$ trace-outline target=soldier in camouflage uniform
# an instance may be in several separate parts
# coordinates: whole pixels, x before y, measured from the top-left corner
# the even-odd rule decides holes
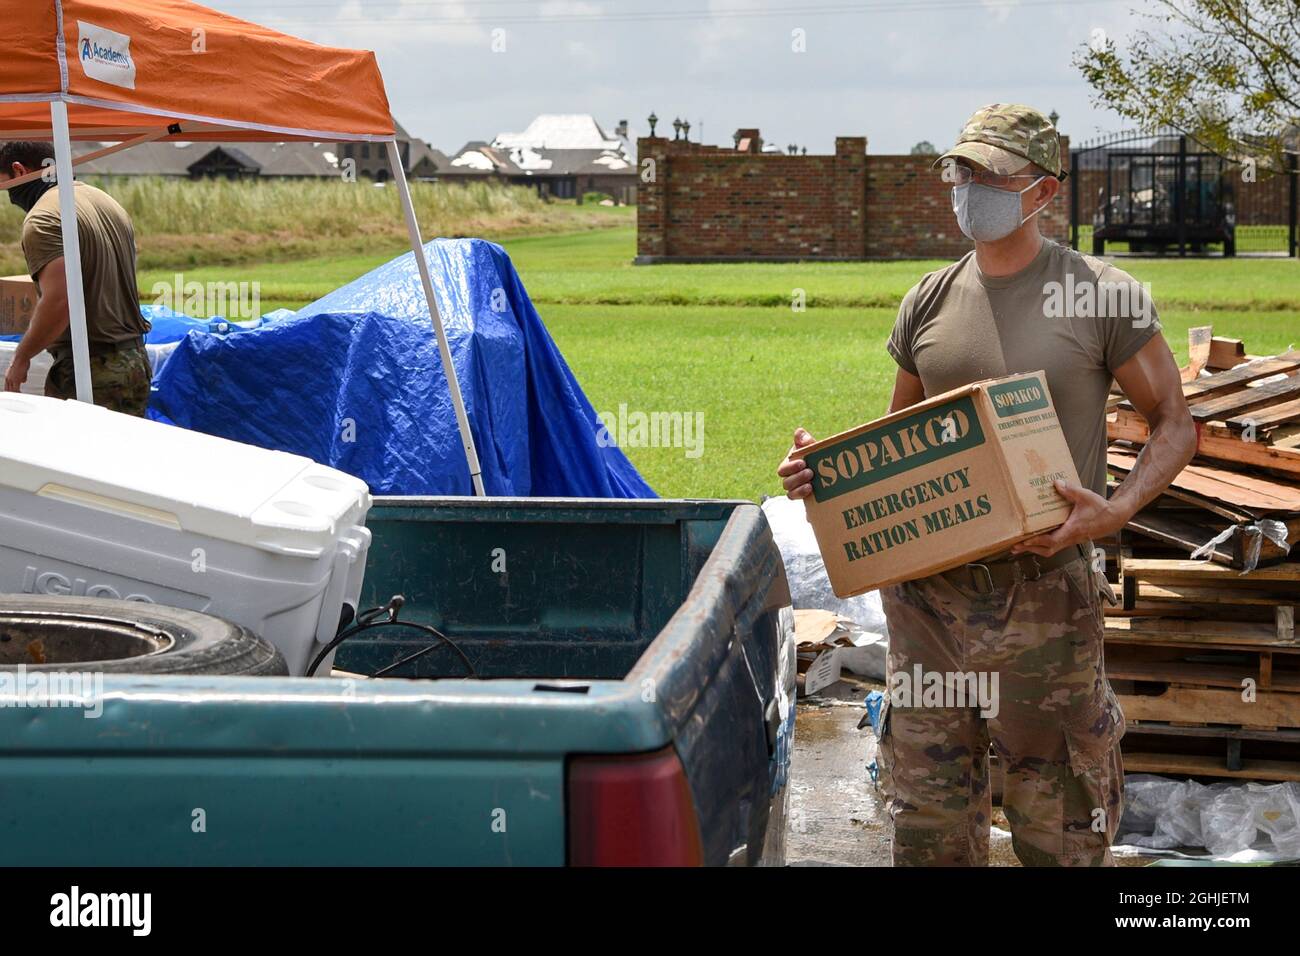
[[[143,417],[147,406],[152,375],[142,337],[151,329],[141,312],[136,280],[136,253],[133,226],[127,212],[106,193],[85,183],[73,182],[68,187],[73,193],[84,299],[93,402],[116,411]],[[24,211],[21,242],[28,269],[39,290],[37,307],[5,374],[5,390],[17,391],[26,383],[32,358],[45,349],[55,358],[45,385],[45,395],[69,400],[77,396],[71,345],[70,315],[62,233],[61,187],[49,173],[54,153],[49,143],[17,141],[0,143],[0,188],[7,189],[12,203]]]
[[[894,860],[911,864],[986,865],[991,807],[988,760],[990,742],[1005,770],[1002,804],[1011,827],[1015,852],[1023,864],[1099,865],[1110,862],[1109,846],[1121,817],[1123,772],[1118,743],[1124,732],[1124,720],[1103,672],[1101,597],[1089,562],[1081,558],[1006,589],[982,591],[956,571],[880,589],[890,628],[889,675],[911,674],[918,665],[927,674],[996,674],[997,714],[985,720],[974,707],[898,706],[897,695],[887,695],[878,750],[882,784],[894,823]]]
[[[953,149],[935,162],[952,188],[953,214],[975,248],[949,267],[928,274],[904,296],[887,349],[898,365],[890,412],[979,380],[1043,370],[1080,484],[1057,480],[1053,486],[1073,507],[1065,524],[1000,553],[880,590],[889,629],[888,692],[880,727],[878,760],[892,824],[894,865],[981,865],[987,862],[991,819],[990,746],[1006,772],[1002,800],[1018,858],[1026,865],[1106,866],[1122,812],[1123,771],[1119,747],[1126,723],[1104,672],[1102,597],[1115,598],[1093,560],[1093,541],[1113,533],[1163,491],[1194,454],[1196,437],[1176,366],[1144,289],[1114,266],[1047,240],[1036,225],[1065,178],[1057,132],[1047,117],[1028,106],[994,103],[971,116]],[[1118,382],[1151,430],[1138,464],[1107,498],[1105,405],[1112,382]],[[814,477],[798,450],[815,439],[797,428],[793,447],[777,470],[791,499],[808,498]],[[975,679],[992,691],[992,707],[968,697]],[[1101,295],[1112,287],[1127,293],[1118,312]],[[920,695],[917,675],[952,694]],[[1063,302],[1054,293],[1085,288],[1093,297]],[[1078,305],[1105,302],[1105,311]]]

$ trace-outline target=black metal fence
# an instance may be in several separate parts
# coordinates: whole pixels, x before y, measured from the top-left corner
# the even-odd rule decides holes
[[[1297,255],[1300,177],[1296,152],[1286,152],[1283,169],[1272,168],[1265,162],[1232,162],[1173,130],[1154,133],[1121,132],[1071,148],[1070,204],[1071,246],[1097,255],[1108,253],[1200,255]]]

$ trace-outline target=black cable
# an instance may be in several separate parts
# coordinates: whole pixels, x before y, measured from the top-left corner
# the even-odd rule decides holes
[[[392,597],[386,605],[371,608],[357,616],[351,625],[340,630],[311,663],[306,673],[306,677],[312,677],[323,660],[345,640],[368,628],[378,616],[387,613],[390,622],[396,622],[398,614],[405,602],[405,597],[399,594]]]
[[[404,626],[432,633],[439,641],[429,645],[375,672],[371,677],[378,678],[401,666],[429,653],[444,643],[457,653],[465,664],[470,677],[477,677],[476,671],[468,657],[458,645],[445,635],[430,625],[406,621],[396,621],[373,625],[378,627],[387,626]]]
[[[476,672],[471,661],[459,646],[444,634],[430,625],[417,622],[399,620],[398,615],[405,602],[403,595],[396,595],[384,606],[372,608],[357,616],[354,624],[342,630],[326,645],[309,666],[306,676],[311,677],[326,657],[347,639],[369,630],[390,627],[406,627],[426,632],[437,638],[436,642],[381,669],[370,677],[380,677],[405,664],[429,653],[444,643],[455,651],[463,661],[470,677],[477,677]],[[378,619],[386,614],[387,620]]]

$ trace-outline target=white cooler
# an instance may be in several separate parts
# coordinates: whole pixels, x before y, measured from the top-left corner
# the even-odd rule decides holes
[[[203,611],[244,625],[280,649],[292,674],[300,675],[337,630],[343,605],[357,606],[371,534],[363,525],[372,500],[364,482],[303,457],[263,449],[78,403],[16,393],[0,393],[0,593],[68,594],[140,600]],[[316,673],[329,674],[329,658]]]

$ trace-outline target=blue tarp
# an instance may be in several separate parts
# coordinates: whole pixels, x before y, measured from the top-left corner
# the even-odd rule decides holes
[[[178,342],[191,331],[228,333],[242,331],[245,327],[220,318],[208,319],[194,319],[164,306],[154,305],[141,305],[141,314],[151,323],[151,329],[144,337],[147,345],[162,345]],[[0,341],[16,342],[22,339],[22,334],[0,335]],[[263,322],[275,319],[278,313],[272,313],[259,320]]]
[[[149,416],[177,425],[265,447],[299,453],[364,479],[375,494],[472,495],[472,486],[414,257],[409,252],[287,318],[233,336],[187,334],[155,379]],[[618,447],[597,442],[600,422],[544,326],[504,249],[481,239],[431,241],[425,249],[482,468],[488,495],[647,498],[655,494]]]

